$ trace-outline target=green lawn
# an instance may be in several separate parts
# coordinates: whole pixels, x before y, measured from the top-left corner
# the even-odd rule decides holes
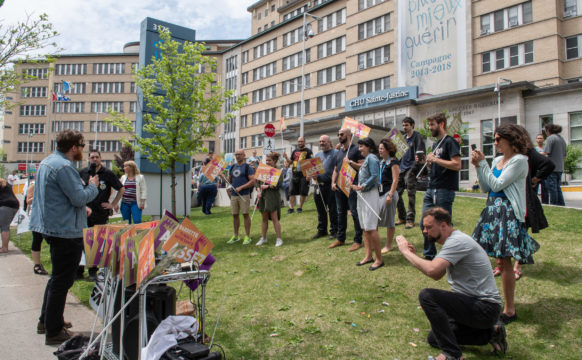
[[[221,307],[222,313],[214,341],[225,349],[228,359],[427,359],[428,354],[435,356],[440,352],[428,346],[425,340],[430,326],[418,304],[417,294],[424,287],[449,288],[445,278],[436,282],[416,271],[396,250],[383,257],[386,267],[374,272],[354,265],[363,257],[363,249],[349,254],[346,246],[328,250],[329,239],[310,240],[316,229],[317,217],[313,201],[309,199],[302,214],[282,215],[284,246],[274,248],[275,233],[269,228],[269,244],[262,247],[225,244],[232,233],[232,217],[228,208],[213,208],[213,216],[204,216],[197,207],[190,218],[215,244],[212,254],[217,258],[207,289],[207,334],[211,335]],[[516,303],[519,320],[507,326],[509,348],[506,357],[513,359],[578,359],[582,350],[582,316],[581,255],[582,211],[548,207],[545,212],[552,227],[533,237],[542,245],[535,257],[536,264],[524,266],[524,275],[516,287]],[[470,235],[486,200],[456,197],[453,218],[457,228]],[[464,356],[468,359],[489,359],[491,346],[464,348]],[[422,249],[422,237],[419,228],[407,230],[398,226],[396,234],[404,234],[418,249]],[[72,291],[86,303],[91,287],[91,283],[77,281]],[[256,213],[253,222],[252,237],[255,243],[260,236],[260,214]],[[30,234],[21,238],[20,246],[25,251],[30,251]],[[50,262],[44,245],[43,262],[49,269]],[[353,236],[353,225],[348,220],[348,240]],[[183,290],[179,297],[186,300],[190,295]],[[418,193],[417,206],[421,205],[422,193]],[[385,228],[380,233],[385,240]]]

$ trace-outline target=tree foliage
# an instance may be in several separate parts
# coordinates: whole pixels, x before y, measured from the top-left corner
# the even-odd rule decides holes
[[[54,40],[58,35],[58,33],[48,19],[48,15],[43,13],[37,17],[28,14],[26,19],[13,25],[8,25],[4,22],[0,22],[0,94],[2,98],[0,105],[8,105],[4,101],[4,95],[8,92],[14,91],[21,82],[33,79],[35,78],[21,74],[17,74],[13,65],[16,63],[29,62],[52,61],[53,57],[48,55],[35,54],[36,51],[49,47],[55,47],[55,52],[59,51]]]
[[[582,159],[582,147],[570,144],[568,144],[567,147],[566,156],[564,159],[564,172],[567,174],[573,175],[576,171],[579,164],[578,164]]]
[[[204,139],[214,136],[215,129],[219,123],[230,120],[234,115],[229,112],[223,120],[218,117],[225,98],[233,97],[233,91],[226,91],[220,86],[214,84],[215,78],[216,60],[203,54],[206,49],[204,44],[187,42],[181,43],[172,39],[168,29],[160,28],[160,40],[157,44],[161,54],[159,58],[152,59],[152,63],[138,70],[134,79],[143,96],[147,112],[143,112],[143,136],[134,135],[136,151],[145,155],[150,162],[158,164],[161,170],[170,170],[171,176],[172,210],[175,214],[175,180],[177,163],[187,164],[194,153],[204,151]],[[108,120],[125,131],[134,133],[132,122],[120,114],[112,113]],[[238,99],[231,109],[236,110],[244,104],[246,97]]]

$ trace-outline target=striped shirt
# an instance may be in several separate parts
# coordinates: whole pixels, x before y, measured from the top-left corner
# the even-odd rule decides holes
[[[122,202],[125,203],[131,203],[136,202],[136,181],[135,179],[131,180],[130,179],[126,179],[124,186],[125,190],[122,198]]]

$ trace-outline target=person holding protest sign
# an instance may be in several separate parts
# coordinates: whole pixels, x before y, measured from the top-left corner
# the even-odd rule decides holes
[[[330,227],[329,234],[331,239],[335,238],[337,231],[337,210],[335,196],[331,188],[331,184],[337,150],[333,149],[329,135],[322,135],[319,140],[319,148],[322,150],[314,156],[321,159],[326,173],[317,175],[315,178],[309,176],[308,180],[314,179],[318,185],[314,194],[314,199],[318,215],[318,223],[317,232],[311,239],[316,239],[328,235],[328,215]]]
[[[455,191],[459,191],[459,173],[461,166],[460,148],[459,143],[446,133],[447,119],[443,113],[437,113],[428,117],[429,127],[431,134],[436,140],[433,146],[433,151],[427,156],[426,161],[430,167],[430,181],[424,197],[422,211],[423,213],[427,210],[435,206],[439,206],[443,208],[452,216],[452,208],[455,195]],[[424,245],[423,254],[427,260],[432,260],[436,254],[436,248],[433,242],[429,241],[423,231],[424,241]],[[419,227],[423,230],[422,222]]]
[[[236,163],[232,165],[229,171],[229,176],[228,181],[231,185],[230,196],[233,219],[234,234],[227,242],[227,244],[232,244],[240,240],[239,233],[240,222],[239,213],[242,212],[244,220],[245,236],[243,241],[243,245],[248,245],[253,241],[250,237],[251,221],[249,214],[251,195],[251,190],[255,184],[255,180],[253,176],[255,171],[251,165],[245,163],[245,155],[244,151],[239,149],[235,153]]]
[[[395,145],[387,139],[382,139],[379,146],[379,153],[381,157],[380,168],[379,188],[380,202],[380,218],[378,226],[387,228],[386,246],[380,252],[385,255],[393,249],[392,245],[395,231],[395,215],[396,205],[399,200],[399,195],[397,191],[399,181],[400,167],[398,159],[395,157],[397,149]]]
[[[345,160],[356,173],[353,183],[357,183],[357,172],[364,161],[364,157],[360,152],[357,145],[351,143],[352,139],[352,133],[349,127],[338,130],[338,138],[341,146],[336,154],[334,171],[332,175],[332,189],[335,193],[338,219],[338,227],[336,240],[328,248],[334,248],[345,244],[347,228],[347,214],[349,209],[351,212],[355,231],[354,242],[348,251],[354,251],[362,248],[362,231],[358,217],[357,202],[357,193],[351,189],[349,193],[349,197],[344,194],[338,185],[339,176],[341,176],[340,171]]]
[[[378,182],[380,174],[380,166],[378,157],[376,156],[377,150],[375,143],[371,138],[367,137],[358,141],[359,150],[365,158],[359,170],[359,180],[358,185],[352,184],[352,190],[358,191],[357,209],[360,223],[364,232],[364,241],[366,252],[364,259],[356,264],[358,266],[373,263],[369,268],[371,272],[385,265],[382,258],[379,235],[377,230],[379,217],[379,201]],[[376,256],[376,260],[373,259],[372,251]]]
[[[290,197],[288,214],[293,213],[297,195],[300,195],[300,202],[296,213],[302,213],[302,207],[306,199],[309,192],[309,184],[302,172],[299,163],[302,160],[311,158],[313,154],[311,149],[307,148],[305,145],[305,140],[303,137],[299,137],[297,143],[297,148],[292,151],[290,159],[285,152],[283,154],[284,158],[292,163],[292,167],[293,171],[290,186]]]
[[[279,190],[281,187],[283,181],[283,177],[280,173],[276,184],[263,183],[261,180],[258,208],[262,215],[261,239],[255,244],[260,246],[267,243],[268,220],[272,220],[276,235],[276,248],[284,244],[281,237],[280,212],[281,207]],[[272,152],[266,156],[266,164],[271,167],[276,169],[276,165],[279,159],[280,154],[276,152]]]
[[[417,160],[416,155],[417,151],[425,152],[425,144],[421,134],[414,130],[415,122],[410,116],[403,119],[402,124],[405,134],[405,139],[409,147],[408,151],[403,155],[400,161],[400,171],[398,183],[398,197],[397,205],[399,222],[395,223],[398,225],[406,223],[405,228],[408,229],[414,227],[415,217],[416,190],[417,182],[416,177],[422,164]],[[405,189],[407,191],[408,199],[408,212],[406,209],[402,196]]]

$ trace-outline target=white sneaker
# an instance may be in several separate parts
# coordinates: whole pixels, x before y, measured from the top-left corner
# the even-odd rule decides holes
[[[256,247],[257,246],[263,245],[267,243],[267,239],[266,238],[262,238],[262,236],[259,241],[256,243]]]
[[[275,246],[278,247],[283,245],[283,242],[281,238],[277,238],[276,241],[276,242]]]

